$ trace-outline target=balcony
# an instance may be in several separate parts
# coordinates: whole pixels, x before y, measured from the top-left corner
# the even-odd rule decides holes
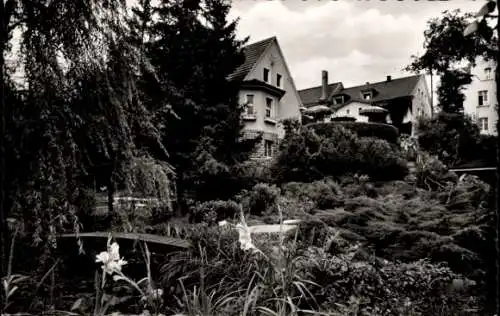
[[[257,120],[257,116],[256,113],[253,113],[251,114],[246,113],[242,115],[242,119],[245,121],[255,121]]]
[[[276,125],[278,120],[276,118],[270,117],[265,117],[264,122],[265,120],[265,123],[273,125]]]

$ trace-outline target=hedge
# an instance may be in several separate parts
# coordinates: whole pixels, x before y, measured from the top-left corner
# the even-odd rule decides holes
[[[331,129],[331,125],[340,125],[353,131],[360,137],[374,137],[385,140],[392,143],[397,143],[399,135],[398,129],[392,125],[380,123],[366,122],[358,122],[339,121],[335,122],[327,122],[313,123],[306,125],[315,130],[316,134],[323,135],[328,134],[329,130]]]
[[[331,121],[338,122],[355,122],[357,118],[345,116],[338,116],[340,117],[335,117],[331,118]]]

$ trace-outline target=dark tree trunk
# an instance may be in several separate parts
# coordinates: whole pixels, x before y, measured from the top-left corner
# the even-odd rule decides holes
[[[9,237],[7,221],[7,217],[9,210],[7,207],[6,198],[6,183],[5,179],[6,165],[5,149],[6,127],[6,105],[5,82],[4,73],[5,65],[4,52],[8,37],[7,27],[9,22],[4,5],[4,1],[0,1],[0,232],[0,254],[1,258],[0,271],[0,276],[2,277],[6,275],[8,252],[8,245]]]

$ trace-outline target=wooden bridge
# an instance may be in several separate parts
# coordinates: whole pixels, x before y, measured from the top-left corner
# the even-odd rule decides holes
[[[79,233],[78,235],[74,233],[66,234],[62,234],[58,236],[61,238],[76,238],[77,236],[81,238],[107,238],[111,235],[112,238],[117,239],[123,239],[135,241],[142,241],[148,243],[173,247],[177,248],[188,249],[191,245],[189,241],[183,239],[177,238],[167,237],[158,235],[139,233],[132,233],[110,232],[88,232],[86,233]]]

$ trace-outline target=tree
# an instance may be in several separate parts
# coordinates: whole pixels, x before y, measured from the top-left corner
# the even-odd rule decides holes
[[[228,22],[227,17],[230,5],[223,0],[186,1],[164,1],[154,10],[158,17],[157,21],[153,24],[149,54],[158,72],[162,82],[170,84],[176,89],[177,97],[170,97],[173,110],[181,119],[167,118],[167,125],[163,133],[164,146],[177,148],[170,158],[178,174],[178,188],[180,196],[190,191],[201,198],[199,193],[203,193],[203,199],[213,199],[222,193],[231,191],[231,186],[226,180],[224,185],[214,180],[220,175],[218,180],[231,178],[231,167],[246,159],[253,149],[254,143],[242,139],[241,105],[238,100],[238,86],[226,78],[245,60],[241,51],[244,41],[235,40],[236,21]]]
[[[136,152],[137,137],[145,137],[159,143],[159,134],[148,110],[137,100],[136,74],[146,71],[138,48],[126,41],[123,19],[127,15],[125,1],[91,0],[61,1],[30,1],[8,0],[0,2],[0,49],[1,84],[0,103],[1,129],[0,198],[3,264],[8,257],[6,245],[8,240],[7,216],[23,220],[27,231],[33,233],[34,242],[47,241],[49,245],[55,242],[55,232],[64,227],[78,228],[78,206],[76,202],[83,188],[91,183],[88,172],[106,171],[111,187],[127,178],[127,165]],[[15,53],[19,58],[9,66],[4,57],[13,52],[13,32],[19,32],[20,51]],[[23,75],[20,83],[15,80],[16,73]]]
[[[429,20],[427,29],[424,33],[425,40],[424,45],[425,52],[420,56],[412,56],[413,61],[404,70],[415,72],[425,71],[436,72],[441,78],[441,86],[437,89],[439,106],[444,111],[455,113],[463,113],[463,106],[464,96],[462,92],[464,85],[471,83],[471,75],[459,68],[461,63],[467,62],[474,66],[478,57],[493,58],[496,50],[491,47],[489,40],[493,37],[493,33],[489,31],[484,21],[481,25],[481,29],[485,36],[484,38],[472,38],[463,35],[463,31],[467,26],[473,15],[469,13],[463,13],[459,9],[452,11],[444,11],[442,17]]]
[[[465,99],[465,95],[463,94],[464,86],[470,84],[472,81],[472,75],[468,72],[461,70],[447,70],[442,73],[441,77],[441,81],[437,91],[438,99],[438,104],[442,111],[449,113],[463,113],[463,106]]]
[[[467,61],[474,65],[477,57],[482,56],[489,58],[494,56],[495,51],[486,39],[473,38],[464,36],[463,32],[474,15],[470,13],[463,13],[459,9],[452,11],[442,11],[443,16],[439,18],[433,18],[428,21],[426,31],[424,31],[424,45],[425,52],[420,56],[412,56],[413,62],[404,69],[411,71],[433,70],[441,73],[454,68],[462,62]],[[490,34],[490,39],[494,34]]]

